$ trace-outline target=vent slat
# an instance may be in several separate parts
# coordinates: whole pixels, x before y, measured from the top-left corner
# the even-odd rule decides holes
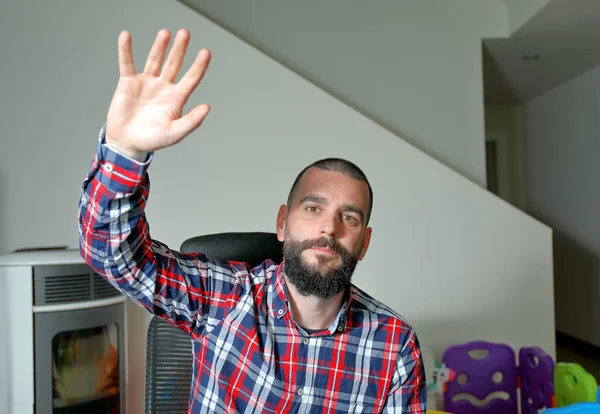
[[[94,291],[97,293],[108,292],[112,292],[116,289],[110,285],[106,287],[95,288]]]
[[[121,295],[121,293],[100,276],[95,273],[86,265],[55,265],[51,266],[41,266],[34,268],[34,304],[37,305],[65,303],[104,299]]]
[[[95,286],[94,289],[97,290],[108,290],[115,289],[112,285],[107,282],[106,283],[106,284],[102,286]]]
[[[69,292],[71,293],[66,293],[48,294],[44,295],[45,298],[52,299],[61,299],[65,300],[72,299],[72,300],[76,299],[78,300],[82,298],[84,299],[88,299],[90,297],[89,292]]]
[[[89,281],[85,280],[84,281],[80,280],[74,281],[76,280],[72,281],[47,281],[42,284],[48,287],[59,287],[77,285],[89,286],[90,285]]]
[[[104,288],[108,287],[113,288],[113,286],[107,281],[103,279],[100,279],[96,281],[95,280],[93,284],[94,288]]]
[[[91,288],[88,284],[84,284],[78,283],[80,284],[76,284],[54,285],[46,285],[44,290],[47,292],[52,292],[71,291],[75,290],[78,291],[82,289],[87,289],[88,291],[92,289]]]
[[[89,284],[76,284],[54,285],[42,285],[44,284],[35,286],[42,290],[40,291],[49,291],[49,292],[65,290],[79,290],[83,288],[84,289],[91,290],[91,288]]]

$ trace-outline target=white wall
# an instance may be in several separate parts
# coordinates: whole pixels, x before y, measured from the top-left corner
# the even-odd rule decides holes
[[[556,306],[556,324],[558,330],[600,346],[600,219],[600,188],[597,181],[600,176],[600,152],[599,125],[600,105],[600,65],[590,71],[531,101],[525,108],[526,132],[526,203],[530,212],[552,226],[556,230],[555,253]]]
[[[207,46],[213,50],[213,61],[205,80],[188,104],[208,102],[214,107],[202,128],[176,147],[159,152],[150,170],[152,187],[147,211],[153,237],[177,248],[184,239],[199,234],[224,231],[274,230],[276,214],[299,170],[314,159],[334,155],[350,158],[365,170],[374,187],[373,236],[370,250],[356,272],[356,283],[403,314],[415,327],[423,344],[439,355],[447,345],[478,339],[506,342],[513,346],[538,345],[554,356],[554,320],[552,300],[551,230],[422,152],[180,4],[163,1],[110,0],[85,4],[59,0],[51,3],[1,3],[0,48],[3,52],[3,75],[0,79],[0,149],[0,240],[2,252],[29,245],[77,245],[77,207],[80,185],[95,151],[96,139],[117,81],[116,39],[121,28],[132,30],[135,61],[140,68],[158,29],[188,27],[192,32],[191,51]],[[141,412],[143,402],[146,314],[130,307],[130,411]],[[427,121],[441,134],[449,126],[445,113],[432,112]]]
[[[239,2],[200,0],[183,0],[197,10],[274,58],[427,153],[485,188],[486,183],[484,145],[481,39],[485,37],[495,38],[508,36],[507,7],[501,0],[380,0],[375,3],[356,0],[259,0]]]
[[[516,32],[548,4],[552,0],[505,0],[508,5],[509,29],[511,34]]]

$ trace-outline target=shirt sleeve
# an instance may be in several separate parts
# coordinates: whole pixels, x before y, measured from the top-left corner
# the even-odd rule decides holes
[[[427,398],[425,372],[422,357],[418,340],[414,331],[411,332],[399,355],[390,390],[388,394],[388,399],[382,413],[415,414],[425,414]]]
[[[147,170],[155,154],[149,153],[145,162],[139,162],[119,153],[104,142],[105,125],[100,132],[96,153],[82,185],[78,213],[80,254],[93,270],[135,302],[152,313],[168,321],[191,334],[202,334],[219,323],[236,304],[244,292],[244,271],[239,264],[223,263],[201,254],[182,254],[151,238],[144,210],[148,199],[150,183]]]

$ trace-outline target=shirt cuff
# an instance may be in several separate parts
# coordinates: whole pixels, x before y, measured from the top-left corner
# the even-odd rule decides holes
[[[105,142],[106,125],[104,125],[99,133],[96,160],[96,177],[103,186],[115,193],[125,193],[130,194],[135,192],[140,186],[146,177],[147,170],[153,158],[153,152],[148,153],[145,162],[140,162],[123,154]]]

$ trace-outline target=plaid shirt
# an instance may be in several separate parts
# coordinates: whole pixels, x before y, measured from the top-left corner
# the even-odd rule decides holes
[[[281,266],[269,260],[252,269],[242,263],[220,262],[200,254],[181,254],[150,238],[144,211],[149,192],[148,168],[153,154],[143,164],[130,159],[104,145],[104,127],[100,134],[97,152],[82,188],[79,213],[80,254],[94,270],[130,298],[153,314],[165,319],[190,335],[193,346],[193,375],[189,405],[190,413],[355,413],[426,413],[426,389],[424,369],[418,341],[414,330],[403,318],[353,285],[336,320],[329,329],[311,335],[293,321]]]

